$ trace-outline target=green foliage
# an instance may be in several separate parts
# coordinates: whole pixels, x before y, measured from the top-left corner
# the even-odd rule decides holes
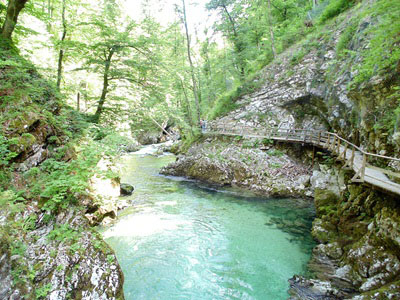
[[[230,91],[225,93],[216,99],[215,103],[211,109],[208,114],[208,118],[212,120],[216,118],[224,115],[237,108],[239,106],[235,102],[241,97],[245,95],[249,94],[255,91],[260,88],[263,82],[261,79],[259,73],[253,74],[248,77],[244,83],[238,86],[234,89]]]
[[[293,55],[290,61],[291,65],[295,65],[299,63],[307,53],[307,51],[306,49],[302,47]]]
[[[25,231],[30,231],[35,229],[36,227],[36,222],[38,218],[36,214],[35,213],[31,213],[24,221],[23,228]]]
[[[354,4],[354,0],[328,0],[326,1],[330,1],[328,5],[324,10],[322,14],[319,19],[319,23],[324,23],[328,20],[338,15],[350,7]]]
[[[61,264],[62,265],[58,265],[56,268],[57,271],[63,271],[65,268],[65,266]]]
[[[357,30],[358,26],[358,19],[356,19],[351,22],[351,23],[345,30],[341,35],[338,42],[336,46],[336,52],[338,56],[342,56],[348,47],[354,36]]]
[[[10,189],[0,193],[0,208],[2,209],[6,209],[12,214],[10,215],[14,215],[22,211],[25,207],[24,203],[25,199],[20,195],[24,192],[16,192]]]
[[[260,143],[259,140],[245,140],[242,144],[242,148],[255,148],[259,147]]]
[[[22,100],[28,102],[32,101],[38,103],[46,104],[50,108],[59,104],[60,99],[60,95],[54,86],[41,76],[37,72],[32,64],[17,54],[15,49],[2,46],[0,42],[0,70],[6,80],[0,80],[0,89],[2,96],[2,101],[0,107],[3,107],[7,104],[19,103]],[[16,107],[17,111],[24,111],[27,107]]]
[[[323,164],[324,164],[331,167],[335,164],[335,158],[329,155],[323,155]]]
[[[262,140],[262,144],[265,146],[273,145],[274,141],[271,139],[265,138]]]
[[[238,107],[235,103],[235,100],[237,100],[239,96],[238,90],[236,89],[229,92],[226,92],[222,95],[218,97],[213,106],[211,110],[208,114],[208,118],[212,120],[224,115],[237,108]]]
[[[81,150],[77,159],[70,162],[60,161],[53,158],[47,159],[40,167],[41,172],[39,177],[31,188],[34,195],[40,196],[43,202],[44,202],[42,208],[48,211],[57,211],[60,207],[65,208],[73,203],[77,204],[76,195],[80,195],[85,194],[88,187],[88,180],[93,175],[95,166],[100,157],[99,151],[95,145],[91,144],[86,144]]]
[[[269,163],[268,167],[273,169],[277,169],[282,168],[282,164],[273,162]]]
[[[35,292],[35,296],[37,300],[46,298],[51,290],[52,290],[52,286],[51,283],[47,283],[49,284],[44,285],[41,287],[36,289]]]
[[[23,242],[16,240],[18,241],[13,242],[10,246],[11,250],[11,254],[14,255],[24,256],[26,251],[27,247]]]
[[[267,154],[273,156],[282,157],[285,153],[279,150],[275,149],[272,149],[268,151]]]
[[[107,255],[107,261],[110,265],[111,264],[115,262],[115,256],[111,254]]]
[[[5,166],[9,164],[10,161],[18,155],[17,153],[10,150],[10,146],[13,145],[17,145],[18,143],[18,139],[16,138],[12,138],[8,139],[4,136],[0,134],[0,168]]]
[[[400,1],[381,0],[376,2],[372,7],[363,13],[363,17],[371,16],[375,19],[377,19],[376,24],[372,24],[367,30],[367,34],[371,37],[369,46],[362,50],[361,53],[363,60],[361,64],[354,67],[358,72],[352,83],[356,86],[366,81],[376,74],[391,74],[395,71],[400,59],[400,48],[399,46],[400,38],[399,34],[400,30],[400,21],[398,16],[400,15]]]
[[[81,236],[80,232],[70,227],[69,224],[61,224],[61,225],[54,226],[56,227],[48,234],[47,238],[52,241],[66,242],[70,242],[75,243],[78,241]]]

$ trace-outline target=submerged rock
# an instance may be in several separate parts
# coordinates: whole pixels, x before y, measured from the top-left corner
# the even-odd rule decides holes
[[[120,195],[123,196],[127,196],[132,195],[133,191],[134,191],[134,187],[132,185],[125,183],[121,183],[120,186]]]

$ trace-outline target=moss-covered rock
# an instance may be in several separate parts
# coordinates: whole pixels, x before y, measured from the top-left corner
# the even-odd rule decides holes
[[[227,137],[206,137],[191,145],[186,154],[178,156],[176,161],[161,170],[162,174],[178,176],[184,176],[219,185],[229,185],[243,188],[251,190],[259,194],[271,196],[277,196],[308,197],[312,195],[310,183],[310,172],[303,162],[299,161],[295,154],[290,152],[286,153],[272,147],[267,151],[262,151],[262,143],[257,140],[243,140]]]

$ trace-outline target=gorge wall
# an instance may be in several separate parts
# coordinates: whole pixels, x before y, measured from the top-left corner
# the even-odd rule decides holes
[[[318,243],[314,250],[309,266],[314,274],[313,278],[294,277],[291,281],[291,299],[396,299],[400,297],[400,240],[399,221],[400,203],[398,197],[375,189],[369,185],[351,183],[352,172],[344,170],[328,153],[318,149],[315,164],[312,168],[312,148],[274,143],[268,140],[246,139],[205,135],[192,145],[185,155],[178,156],[177,161],[163,169],[162,173],[189,177],[223,185],[227,184],[247,188],[263,195],[274,196],[313,197],[317,216],[313,224],[312,233]],[[370,49],[376,28],[382,25],[379,13],[370,14],[371,9],[376,10],[383,1],[360,1],[355,7],[337,17],[322,28],[285,52],[263,70],[258,79],[263,81],[262,87],[253,93],[236,100],[237,109],[211,122],[210,126],[225,126],[234,127],[249,126],[261,131],[264,127],[301,128],[333,131],[370,152],[397,157],[399,152],[396,111],[399,97],[397,90],[400,85],[400,62],[396,61],[392,66],[370,77],[362,77],[366,49]],[[398,172],[398,165],[382,165]]]

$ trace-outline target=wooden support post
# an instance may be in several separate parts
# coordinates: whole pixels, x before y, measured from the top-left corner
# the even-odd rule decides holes
[[[346,164],[344,165],[344,169],[352,169],[353,171],[354,164],[355,150],[354,146],[352,149],[352,153],[350,159],[346,161]]]
[[[285,129],[287,130],[286,139],[287,140],[288,140],[290,131],[289,129]]]
[[[363,153],[363,161],[362,165],[361,178],[362,182],[364,182],[365,174],[366,165],[367,161],[367,157],[365,153]]]
[[[339,137],[337,140],[338,141],[337,148],[337,154],[340,155],[341,140]]]
[[[333,141],[330,146],[330,150],[333,154],[335,152],[336,142],[336,137],[334,134],[333,139]]]
[[[335,147],[336,143],[336,136],[334,136],[333,141],[330,145],[329,150],[332,152],[334,152]]]
[[[360,168],[356,173],[354,176],[351,181],[354,182],[364,182],[367,157],[365,153],[363,153],[363,157],[362,164]]]
[[[355,151],[355,149],[353,146],[352,153],[350,160],[350,166],[353,170],[354,166]]]
[[[312,170],[314,168],[315,158],[315,147],[313,144],[312,162]]]
[[[338,158],[339,159],[344,159],[342,160],[346,161],[346,157],[348,146],[348,145],[346,142],[344,149],[344,150],[340,155]]]
[[[330,148],[330,144],[331,138],[329,132],[328,134],[328,138],[327,145],[326,144],[328,151]]]

